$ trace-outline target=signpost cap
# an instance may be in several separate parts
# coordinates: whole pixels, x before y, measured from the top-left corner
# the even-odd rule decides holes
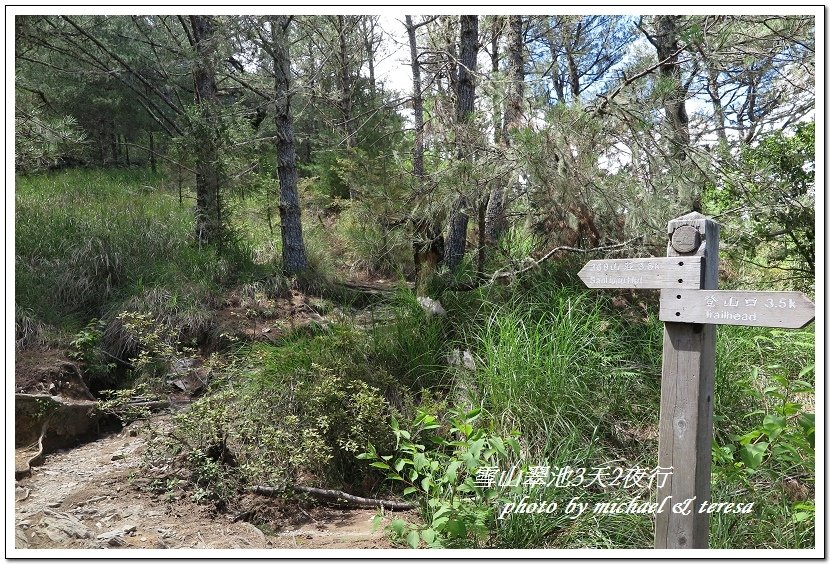
[[[668,232],[671,233],[679,226],[689,224],[699,224],[705,221],[715,224],[719,227],[721,225],[713,219],[698,212],[694,211],[673,219],[668,222]]]

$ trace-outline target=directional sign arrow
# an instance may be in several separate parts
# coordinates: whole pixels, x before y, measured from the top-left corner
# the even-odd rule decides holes
[[[661,292],[659,319],[665,322],[741,325],[786,328],[802,328],[815,318],[815,305],[805,294],[798,292],[707,290],[680,290],[665,290]]]
[[[588,288],[626,288],[645,289],[684,288],[695,289],[700,288],[702,258],[698,256],[692,257],[664,257],[648,258],[591,260],[579,271],[578,275]]]

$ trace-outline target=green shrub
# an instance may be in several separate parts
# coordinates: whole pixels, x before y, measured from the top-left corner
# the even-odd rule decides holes
[[[179,442],[186,445],[192,461],[198,462],[194,484],[203,488],[210,486],[217,492],[231,491],[237,481],[279,487],[298,483],[303,476],[330,483],[355,483],[366,474],[353,456],[366,441],[389,445],[392,439],[386,425],[393,411],[377,389],[361,381],[347,381],[314,364],[309,371],[299,369],[279,384],[274,380],[255,381],[256,377],[249,374],[246,385],[226,389],[202,398],[177,417]],[[228,470],[207,475],[199,473],[209,459]],[[210,484],[211,478],[226,482]],[[223,498],[218,492],[212,499]],[[207,465],[213,471],[215,464]]]
[[[496,510],[500,501],[499,490],[477,485],[477,472],[485,467],[508,466],[520,454],[520,447],[514,436],[504,438],[493,434],[480,426],[481,408],[466,411],[455,409],[448,411],[445,425],[436,417],[419,410],[409,429],[401,429],[396,419],[390,421],[396,441],[393,454],[381,454],[389,451],[369,442],[367,452],[360,454],[358,458],[371,461],[371,466],[385,472],[388,478],[404,487],[403,495],[416,497],[424,524],[409,524],[399,519],[391,522],[388,529],[394,538],[405,541],[411,548],[419,548],[421,541],[430,548],[477,547],[489,544],[490,536],[495,529]]]

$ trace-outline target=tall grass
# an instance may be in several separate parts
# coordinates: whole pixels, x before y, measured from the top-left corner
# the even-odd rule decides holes
[[[83,325],[88,318],[104,315],[111,304],[137,296],[156,287],[167,287],[173,294],[195,288],[211,288],[231,280],[252,263],[244,248],[237,248],[218,257],[212,249],[200,249],[193,244],[193,213],[191,207],[179,205],[177,197],[164,189],[162,177],[141,169],[84,169],[20,176],[16,180],[15,239],[17,304],[44,322],[71,329]]]
[[[501,303],[490,303],[491,293],[466,321],[460,337],[477,358],[475,372],[459,372],[456,383],[488,412],[501,433],[517,430],[521,435],[525,465],[556,467],[589,468],[620,464],[645,466],[656,460],[656,407],[659,403],[659,367],[652,366],[651,341],[659,324],[653,321],[645,327],[631,329],[614,316],[607,303],[596,294],[558,283],[556,273],[544,272],[517,291],[503,293]],[[648,541],[648,517],[627,515],[586,516],[575,521],[559,512],[555,515],[513,515],[499,522],[496,544],[505,547],[637,546]],[[536,488],[528,492],[534,500],[566,502],[573,497],[581,497],[583,501],[609,501],[607,492],[586,491],[578,488]],[[641,437],[652,437],[654,454],[643,448]]]
[[[423,389],[447,389],[451,382],[447,367],[447,353],[451,347],[448,338],[448,321],[441,317],[430,317],[418,303],[414,294],[410,290],[402,289],[395,294],[390,305],[394,314],[393,322],[389,323],[380,323],[371,329],[371,351],[366,362],[382,367],[410,389],[417,392]]]
[[[604,294],[575,288],[556,272],[542,272],[513,289],[492,289],[476,296],[450,300],[450,319],[459,324],[449,329],[460,345],[474,352],[477,361],[475,371],[455,371],[456,397],[468,398],[485,408],[499,433],[519,430],[522,437],[524,464],[557,467],[588,468],[607,466],[654,468],[657,463],[661,360],[663,327],[653,311],[640,319],[614,308]],[[807,424],[801,414],[810,410],[811,393],[802,391],[813,383],[810,370],[815,345],[813,331],[779,332],[756,328],[720,327],[718,337],[715,412],[715,448],[731,445],[735,458],[715,457],[712,480],[712,501],[756,502],[756,510],[751,516],[717,515],[712,518],[710,544],[714,547],[805,547],[813,544],[813,518],[808,514],[815,469]],[[494,543],[500,547],[613,548],[652,547],[655,522],[652,515],[586,515],[574,520],[559,513],[552,515],[513,515],[499,522]],[[589,504],[632,499],[655,500],[654,488],[550,487],[524,488],[531,500],[566,502],[574,496]],[[739,438],[763,427],[785,405],[792,411],[781,434],[771,443],[770,451],[758,469],[750,469],[741,463]]]

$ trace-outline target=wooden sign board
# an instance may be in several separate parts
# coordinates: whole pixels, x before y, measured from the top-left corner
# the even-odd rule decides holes
[[[591,260],[579,271],[578,275],[588,288],[622,288],[645,289],[680,288],[700,289],[702,257],[693,256],[691,257],[664,257],[648,258]]]
[[[813,320],[815,315],[815,304],[800,292],[747,291],[713,290],[688,290],[678,291],[666,290],[661,293],[659,319],[666,322],[739,325],[798,329],[803,327]]]

